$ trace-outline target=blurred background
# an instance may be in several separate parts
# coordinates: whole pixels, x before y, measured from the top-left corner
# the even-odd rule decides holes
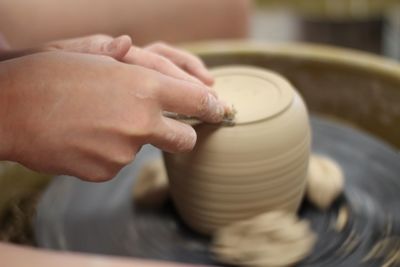
[[[96,1],[86,0],[38,0],[34,1],[12,0],[0,0],[0,30],[15,49],[36,46],[46,41],[97,33],[106,33],[112,35],[127,34],[131,35],[135,43],[140,45],[159,40],[175,43],[215,39],[239,39],[248,38],[273,42],[303,41],[329,44],[363,50],[400,59],[400,0],[219,0],[100,0]]]
[[[265,0],[258,0],[252,16],[251,38],[274,41],[301,41],[328,44],[362,50],[385,55],[393,58],[400,59],[400,11],[399,7],[400,1],[396,0],[285,0],[281,1]]]

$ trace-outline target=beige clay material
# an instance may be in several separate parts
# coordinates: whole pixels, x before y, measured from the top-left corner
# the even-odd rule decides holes
[[[319,155],[312,155],[310,162],[307,178],[307,190],[306,194],[309,201],[322,210],[327,210],[342,192],[344,187],[344,177],[343,172],[341,168],[338,163],[331,159],[327,157]]]
[[[216,78],[214,87],[217,91],[219,98],[226,100],[236,109],[235,118],[235,123],[240,124],[253,122],[266,119],[279,113],[288,107],[294,99],[294,91],[286,89],[290,86],[287,81],[283,79],[275,73],[269,72],[259,69],[247,67],[238,67],[234,68],[216,68],[213,73]]]
[[[350,213],[349,208],[345,205],[339,209],[337,216],[336,221],[334,225],[334,229],[338,232],[342,232],[345,228],[348,223],[350,215]]]
[[[247,219],[278,208],[289,212],[296,213],[304,195],[306,184],[306,177],[310,152],[311,134],[307,110],[302,99],[289,82],[278,74],[259,68],[243,66],[226,66],[211,70],[215,78],[214,88],[221,99],[235,107],[235,126],[225,127],[219,125],[201,124],[195,127],[198,137],[197,144],[192,152],[183,154],[164,154],[165,161],[171,188],[171,195],[178,212],[184,221],[195,230],[210,235],[219,228],[241,220]]]
[[[181,182],[187,185],[191,184],[187,189],[196,188],[196,186],[204,186],[218,193],[223,193],[227,190],[231,194],[231,189],[226,189],[226,183],[242,188],[245,187],[246,195],[249,191],[254,192],[258,190],[265,190],[265,187],[269,188],[278,189],[275,187],[281,187],[281,175],[291,175],[300,168],[308,167],[308,161],[300,161],[301,158],[308,157],[310,142],[310,137],[308,134],[301,143],[290,148],[286,153],[282,153],[272,158],[261,159],[256,162],[249,162],[245,161],[241,162],[236,162],[237,155],[227,154],[225,156],[226,161],[234,161],[237,163],[229,169],[224,170],[223,175],[215,176],[204,176],[202,180],[196,179],[186,179],[185,176],[179,176],[172,181],[177,184]],[[258,172],[255,171],[252,176],[246,177],[246,184],[243,183],[243,177],[236,175],[238,171],[244,168],[256,168],[262,164],[269,165],[270,179],[265,179],[265,174],[261,168]],[[246,148],[246,144],[233,144],[232,152],[239,149],[241,150]],[[204,166],[190,166],[194,171],[199,172],[204,171]],[[218,156],[210,149],[210,153],[208,156],[212,159],[218,160]],[[290,162],[296,162],[298,163],[291,166],[286,166],[285,161]],[[244,192],[239,190],[240,191],[234,193]]]
[[[151,161],[142,167],[139,172],[133,189],[133,197],[135,206],[141,207],[152,208],[157,208],[161,206],[166,200],[169,194],[169,187],[167,175],[163,160],[158,158],[157,160]]]
[[[219,230],[215,233],[212,249],[218,261],[229,264],[253,267],[267,267],[292,266],[309,255],[313,248],[316,240],[315,236],[311,230],[308,222],[299,220],[295,214],[278,211],[271,212],[262,214],[247,220],[234,223]]]

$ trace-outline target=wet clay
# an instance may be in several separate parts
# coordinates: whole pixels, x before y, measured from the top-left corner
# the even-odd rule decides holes
[[[133,198],[136,206],[140,207],[151,208],[158,208],[163,205],[167,198],[169,194],[169,187],[167,175],[164,164],[163,160],[161,158],[149,162],[142,167],[139,172],[133,189]]]
[[[298,218],[295,213],[281,210],[268,212],[246,220],[238,220],[227,226],[222,226],[214,233],[212,250],[219,262],[229,264],[254,267],[283,266],[291,266],[302,260],[310,254],[316,242],[316,237],[310,228],[308,222]],[[312,154],[308,174],[307,196],[312,203],[322,209],[328,208],[333,202],[343,189],[343,174],[338,163],[324,156]],[[169,189],[165,167],[162,160],[155,160],[141,168],[134,191],[135,201],[142,205],[155,208],[159,207],[166,200]],[[339,212],[335,228],[339,232],[343,230],[348,220],[348,208],[344,205]],[[201,216],[197,220],[202,221]]]
[[[212,70],[215,77],[214,89],[217,91],[219,98],[232,105],[235,109],[235,124],[241,124],[255,122],[267,119],[278,114],[284,110],[292,103],[295,93],[291,85],[284,79],[275,73],[250,67],[225,67]]]
[[[234,106],[236,110],[234,126],[226,127],[220,125],[200,124],[195,127],[198,139],[193,152],[181,154],[164,154],[165,161],[171,188],[170,192],[176,208],[180,216],[192,229],[205,234],[211,234],[218,229],[234,222],[247,219],[269,211],[280,210],[296,213],[304,195],[310,148],[311,136],[307,110],[303,101],[290,83],[278,74],[259,68],[243,66],[225,66],[211,70],[215,78],[214,88],[220,99]]]
[[[344,177],[343,172],[340,166],[334,160],[324,156],[318,155],[311,155],[308,173],[307,178],[307,189],[306,193],[308,200],[321,210],[325,210],[329,208],[336,199],[342,192],[344,187]]]
[[[274,211],[262,214],[250,219],[234,223],[217,231],[214,237],[212,249],[218,261],[223,263],[243,266],[258,267],[266,267],[291,266],[300,261],[310,254],[316,241],[316,237],[310,229],[309,223],[298,219],[295,214],[279,211]]]

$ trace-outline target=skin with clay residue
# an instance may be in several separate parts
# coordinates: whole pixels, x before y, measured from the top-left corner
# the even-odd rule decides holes
[[[0,128],[0,160],[10,160],[18,162],[32,169],[46,173],[71,175],[86,180],[100,182],[113,178],[121,168],[133,161],[143,145],[150,144],[169,152],[186,152],[194,148],[197,134],[191,126],[163,116],[164,110],[198,118],[203,121],[213,123],[221,122],[225,105],[214,96],[214,92],[209,86],[214,81],[204,74],[208,72],[204,65],[195,56],[164,44],[155,44],[140,49],[132,45],[131,39],[126,35],[115,38],[105,35],[94,35],[85,37],[57,41],[46,44],[39,48],[5,55],[16,59],[3,62],[0,71],[0,117],[2,121]],[[32,109],[32,103],[41,108]]]

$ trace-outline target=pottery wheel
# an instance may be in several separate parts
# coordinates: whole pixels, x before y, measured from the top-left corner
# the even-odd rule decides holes
[[[35,233],[39,246],[52,249],[125,256],[180,262],[217,265],[209,251],[209,240],[205,237],[195,234],[181,222],[171,203],[166,203],[164,207],[158,210],[139,210],[132,201],[132,188],[136,173],[143,163],[160,156],[160,151],[148,146],[143,148],[135,163],[123,169],[115,179],[109,182],[100,184],[92,184],[69,177],[56,177],[43,196],[39,204],[35,224]],[[378,243],[386,238],[400,236],[400,156],[394,149],[364,133],[336,122],[314,117],[312,121],[313,135],[313,152],[327,155],[337,161],[343,168],[346,178],[345,193],[328,212],[321,212],[313,208],[311,204],[304,202],[301,209],[301,216],[311,221],[312,228],[318,235],[318,241],[312,255],[298,266],[377,266],[389,260],[387,254],[372,252]],[[335,230],[333,226],[337,220],[339,211],[343,205],[348,207],[350,214],[346,226],[340,231]],[[391,244],[390,248],[400,250],[400,241]]]

